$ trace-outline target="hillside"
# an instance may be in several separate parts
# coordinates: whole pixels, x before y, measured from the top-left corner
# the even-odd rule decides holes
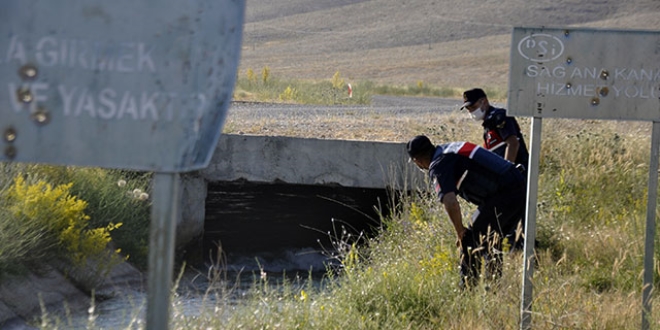
[[[258,72],[265,66],[270,67],[272,76],[302,79],[329,79],[337,70],[349,82],[368,80],[381,83],[398,84],[411,84],[421,81],[430,85],[461,87],[476,85],[507,87],[511,32],[514,26],[540,26],[555,27],[578,26],[614,29],[660,30],[660,0],[537,0],[341,0],[249,0],[247,4],[243,44],[239,73],[243,74],[249,67]]]

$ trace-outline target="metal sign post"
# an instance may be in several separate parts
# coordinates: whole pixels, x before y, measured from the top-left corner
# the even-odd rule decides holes
[[[651,313],[651,295],[653,287],[654,251],[655,229],[656,223],[655,219],[657,203],[658,173],[658,169],[660,142],[660,122],[656,121],[653,123],[650,162],[649,172],[648,195],[646,221],[646,228],[644,258],[644,270],[642,294],[642,329],[646,330],[650,328],[649,320]]]
[[[149,254],[147,329],[168,329],[168,323],[178,201],[178,173],[206,168],[220,136],[235,82],[241,45],[245,0],[116,0],[112,1],[96,0],[5,0],[0,3],[0,147],[0,162],[24,162],[155,171]]]
[[[155,173],[153,180],[153,192],[154,200],[151,211],[151,218],[149,256],[149,261],[147,313],[147,324],[150,329],[167,329],[169,320],[170,292],[170,285],[164,285],[172,282],[172,272],[174,261],[175,234],[176,228],[178,203],[179,175],[174,173],[167,174]]]
[[[526,218],[523,264],[523,284],[521,304],[521,329],[525,330],[530,329],[531,325],[532,295],[532,280],[535,261],[534,246],[536,239],[536,224],[534,220],[536,217],[536,210],[538,191],[539,158],[541,143],[541,137],[542,119],[534,116],[531,123],[530,153],[528,176],[527,199],[526,210],[527,208]]]
[[[521,329],[531,329],[533,257],[533,245],[536,234],[536,202],[538,190],[538,173],[540,142],[541,118],[563,118],[653,121],[645,242],[642,329],[648,329],[651,306],[655,228],[658,175],[658,156],[660,145],[660,49],[660,32],[650,31],[626,31],[562,28],[517,28],[513,30],[512,37],[507,114],[532,117],[532,143],[528,182],[528,191],[521,305]]]

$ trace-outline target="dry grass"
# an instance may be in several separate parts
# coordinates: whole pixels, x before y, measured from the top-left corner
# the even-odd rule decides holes
[[[513,26],[576,26],[618,29],[660,30],[660,2],[655,0],[633,0],[629,1],[609,0],[591,1],[569,0],[544,0],[534,1],[512,0],[494,1],[472,0],[467,1],[451,0],[424,1],[420,0],[345,0],[331,1],[309,0],[248,1],[240,66],[241,73],[250,68],[258,70],[268,65],[274,76],[296,79],[329,80],[337,70],[351,82],[368,80],[380,83],[400,85],[411,84],[421,81],[437,86],[470,87],[474,85],[505,88],[508,83],[508,73],[511,33]]]

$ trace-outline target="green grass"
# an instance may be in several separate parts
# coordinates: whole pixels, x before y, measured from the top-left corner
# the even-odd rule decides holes
[[[522,259],[519,253],[506,256],[502,279],[496,282],[484,282],[472,291],[458,291],[458,259],[453,230],[440,204],[426,194],[405,197],[389,218],[382,219],[384,225],[379,235],[358,245],[345,244],[340,256],[343,266],[340,272],[329,274],[322,288],[295,282],[273,285],[268,278],[258,279],[240,302],[229,302],[232,279],[216,280],[207,293],[212,305],[199,311],[199,316],[185,316],[179,309],[174,297],[173,328],[181,329],[515,329],[519,327]],[[534,290],[533,329],[639,329],[641,319],[641,299],[646,203],[650,147],[650,124],[575,120],[544,120],[537,211],[538,264],[533,278]],[[122,220],[125,228],[133,228],[112,239],[122,248],[133,245],[132,257],[146,252],[146,231],[149,203],[141,203],[126,194],[136,188],[148,191],[149,174],[104,170],[15,165],[3,165],[0,177],[0,189],[6,189],[15,175],[30,172],[49,179],[54,184],[73,182],[72,193],[89,203],[90,224],[101,227],[112,221]],[[393,93],[394,87],[379,91],[375,86],[360,90],[361,83],[353,87],[353,100],[346,100],[343,89],[336,87],[341,80],[338,75],[330,81],[314,83],[289,81],[280,82],[266,74],[267,79],[239,80],[236,93],[262,101],[276,101],[289,86],[288,94],[296,102],[319,104],[349,104],[379,93]],[[56,243],[29,223],[12,223],[4,207],[0,208],[0,272],[17,273],[54,257]],[[439,124],[422,131],[436,141],[464,139],[478,142],[480,130],[453,130]],[[408,87],[407,95],[433,94],[422,85]],[[652,329],[660,329],[660,310],[654,301]],[[121,190],[116,184],[121,178],[129,182]],[[463,203],[466,218],[473,208]],[[656,268],[654,284],[660,285]],[[521,124],[526,127],[529,121],[522,117]],[[660,255],[656,247],[656,261]]]
[[[370,95],[369,90],[353,87],[352,97],[349,97],[348,91],[348,87],[337,72],[332,80],[315,82],[298,80],[281,80],[273,77],[263,72],[269,72],[267,67],[262,70],[262,77],[258,80],[250,71],[244,76],[239,76],[237,80],[233,96],[233,100],[244,101],[273,102],[289,103],[334,105],[367,104],[370,102]]]
[[[641,320],[641,272],[643,268],[643,239],[645,219],[649,148],[648,126],[638,123],[621,126],[609,122],[548,120],[545,124],[541,155],[538,224],[538,263],[533,281],[534,289],[533,323],[535,329],[639,329]],[[423,195],[406,197],[391,218],[383,219],[385,225],[379,235],[356,248],[343,251],[344,268],[340,276],[331,277],[323,289],[292,285],[271,291],[262,283],[256,283],[248,299],[237,305],[218,304],[194,319],[180,316],[174,320],[175,326],[183,328],[251,329],[514,329],[519,327],[522,259],[520,253],[507,256],[502,280],[483,283],[473,291],[458,291],[457,258],[453,229],[441,206],[433,198]],[[657,306],[652,313],[652,329],[659,329]],[[659,283],[656,269],[655,286]]]
[[[55,260],[67,262],[71,257],[70,252],[62,246],[64,239],[75,244],[93,244],[85,240],[84,235],[102,235],[98,231],[111,225],[121,224],[119,227],[110,231],[111,246],[120,249],[122,255],[127,257],[136,267],[146,270],[147,260],[149,217],[150,200],[141,200],[133,194],[134,189],[148,190],[150,174],[124,171],[42,165],[16,164],[1,164],[0,187],[0,234],[0,276],[22,274],[27,270],[34,270]],[[17,177],[27,177],[27,184],[34,186],[42,181],[52,187],[70,185],[67,191],[72,197],[85,203],[83,213],[88,219],[79,219],[80,223],[74,227],[54,227],[50,225],[61,221],[71,221],[57,218],[56,212],[26,216],[10,211],[10,192]],[[40,198],[40,208],[56,207],[49,194],[39,195],[32,193],[30,198]],[[81,246],[83,251],[90,251],[94,248]],[[121,187],[117,184],[120,180],[124,182]],[[27,206],[33,209],[38,206]],[[57,200],[64,201],[65,197]]]
[[[452,87],[432,86],[420,80],[415,84],[400,86],[378,84],[371,81],[359,81],[351,84],[352,92],[352,98],[348,93],[348,85],[337,71],[332,78],[322,81],[292,80],[282,80],[271,76],[267,67],[262,69],[262,73],[259,78],[250,68],[244,75],[239,75],[232,99],[239,101],[274,102],[325,105],[340,105],[369,104],[372,95],[382,95],[461,98],[464,89]],[[506,98],[506,90],[498,87],[484,87],[491,100],[501,100]]]

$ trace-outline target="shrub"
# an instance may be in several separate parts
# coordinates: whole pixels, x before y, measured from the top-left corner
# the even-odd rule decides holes
[[[143,270],[147,269],[149,237],[150,212],[149,185],[152,173],[123,170],[110,170],[97,168],[60,167],[40,166],[33,171],[47,176],[50,182],[60,183],[67,182],[72,182],[71,193],[88,202],[87,213],[90,217],[90,227],[97,228],[103,228],[115,223],[122,223],[122,226],[112,231],[112,241],[131,262],[136,267]]]
[[[279,99],[282,101],[286,102],[295,101],[298,97],[298,91],[290,86],[286,86],[288,87],[279,95]]]
[[[237,80],[234,95],[234,99],[253,101],[276,102],[280,101],[287,102],[293,102],[303,104],[369,104],[371,97],[371,91],[368,84],[354,89],[353,97],[349,99],[345,81],[337,71],[329,81],[305,81],[295,80],[281,81],[271,76],[269,67],[265,67],[262,71],[262,79],[260,83],[257,83],[252,70],[248,69],[245,77],[239,76]]]
[[[31,218],[15,218],[7,208],[7,202],[2,198],[0,204],[0,278],[6,275],[21,275],[25,273],[29,270],[39,273],[44,267],[44,261],[56,260],[60,258],[61,252],[60,246],[55,235],[50,235],[47,228],[42,225],[37,219]]]
[[[270,80],[270,68],[267,66],[262,69],[262,81],[264,85],[268,84]]]
[[[339,71],[336,71],[331,80],[332,85],[334,89],[342,90],[344,88],[345,84],[345,82],[343,78],[341,78]]]
[[[0,191],[7,190],[13,185],[14,177],[29,173],[27,177],[30,181],[37,182],[37,178],[54,186],[64,185],[69,187],[67,191],[70,195],[86,202],[85,213],[88,217],[87,226],[90,230],[98,229],[94,234],[102,236],[105,232],[109,233],[113,247],[121,250],[122,255],[130,259],[131,263],[138,268],[143,270],[147,268],[150,215],[149,183],[151,179],[151,173],[122,170],[111,170],[96,168],[87,168],[44,165],[29,165],[17,163],[3,166],[4,172],[0,177]],[[22,226],[29,227],[30,223],[17,224],[0,219],[1,225],[10,228],[19,227],[11,230],[19,230]],[[38,224],[34,225],[39,228]]]
[[[250,68],[249,67],[246,71],[246,77],[248,82],[251,83],[256,83],[256,77],[254,71]]]
[[[72,184],[59,185],[54,187],[42,180],[38,180],[34,183],[29,183],[21,176],[17,176],[13,184],[4,195],[9,218],[4,220],[30,224],[31,233],[40,233],[29,238],[37,241],[43,238],[52,244],[56,241],[62,257],[68,260],[75,266],[82,266],[89,260],[96,261],[103,260],[105,265],[109,267],[120,260],[117,250],[108,254],[107,247],[111,240],[109,232],[120,227],[122,223],[110,224],[102,228],[88,228],[89,216],[84,213],[87,203],[83,200],[71,195],[70,191]],[[41,247],[39,243],[34,243],[32,250]],[[37,230],[42,227],[42,231]]]

